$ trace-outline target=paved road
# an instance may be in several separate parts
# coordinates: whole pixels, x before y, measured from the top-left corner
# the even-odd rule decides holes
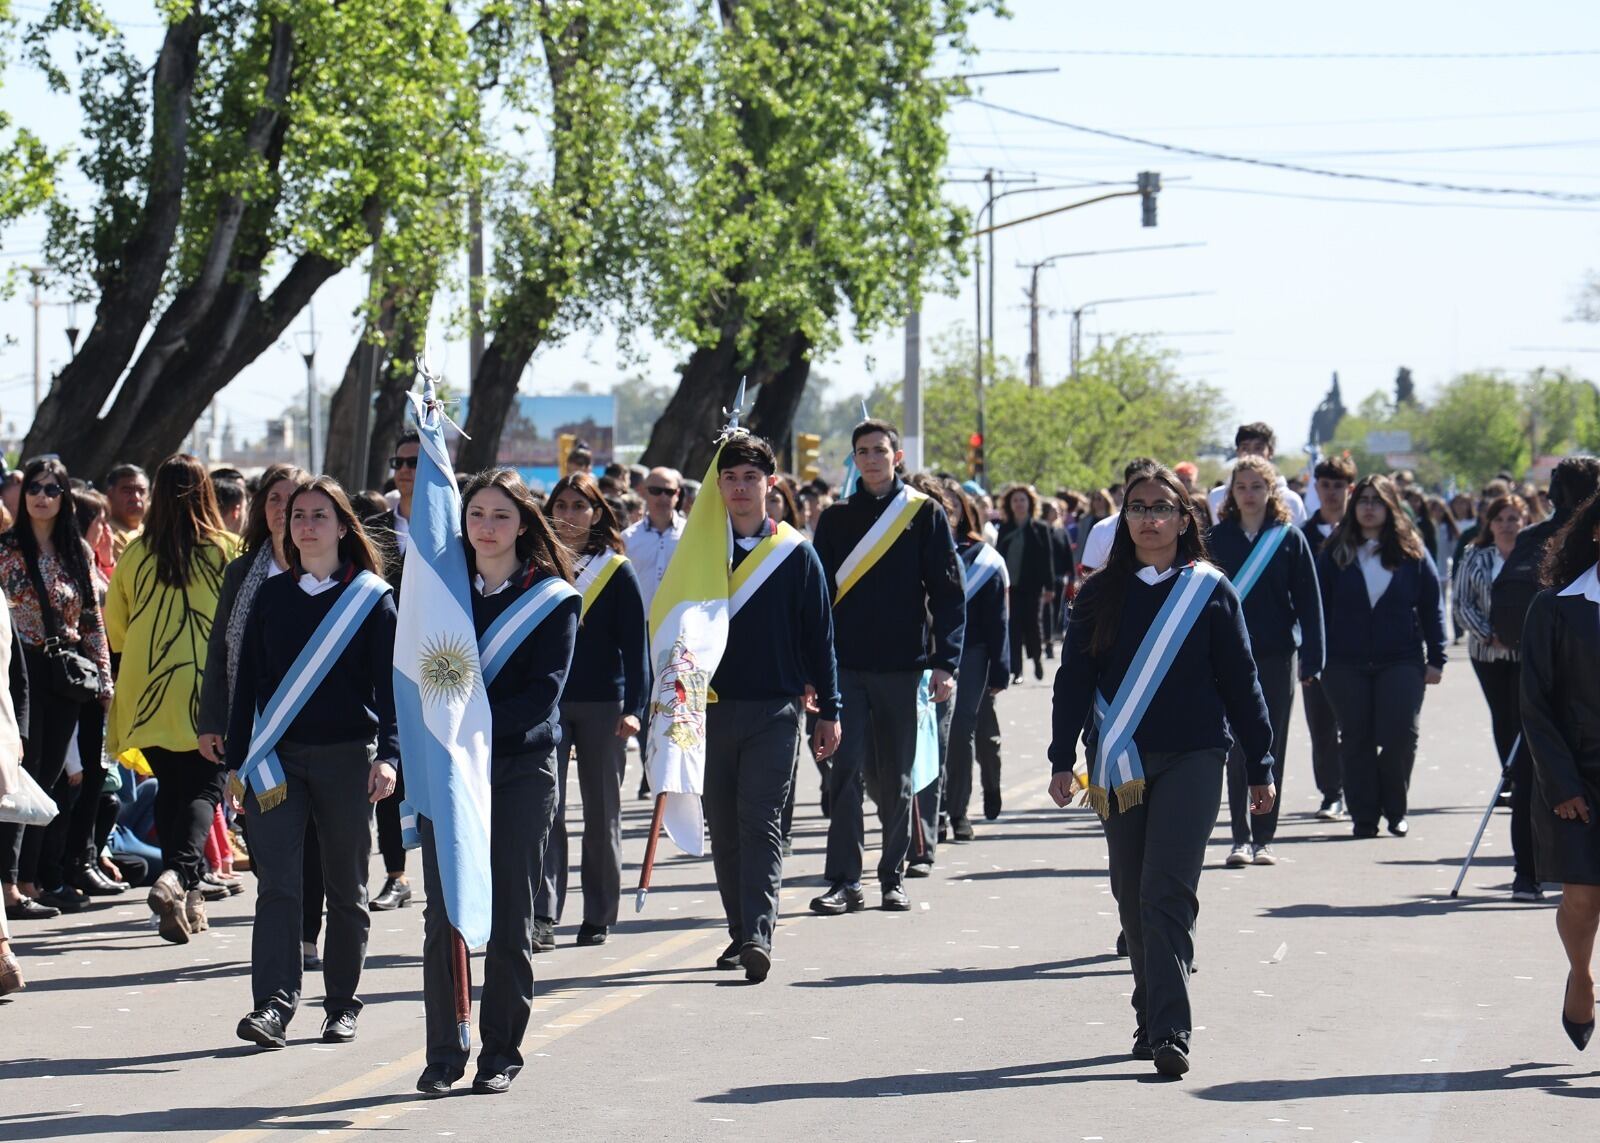
[[[1557,1022],[1564,972],[1549,907],[1512,904],[1506,822],[1499,814],[1459,902],[1446,896],[1495,774],[1486,715],[1464,660],[1428,696],[1409,839],[1347,840],[1348,827],[1314,822],[1304,727],[1297,712],[1279,867],[1225,871],[1226,831],[1216,833],[1203,882],[1194,1071],[1170,1083],[1125,1056],[1132,1025],[1099,831],[1089,811],[1057,812],[1043,796],[1049,689],[1032,683],[1001,700],[1006,733],[1007,812],[972,844],[945,848],[931,880],[912,883],[913,911],[813,919],[805,911],[820,869],[824,832],[808,773],[772,978],[759,988],[708,967],[724,943],[708,861],[669,860],[643,919],[628,919],[603,949],[562,948],[538,960],[540,1000],[528,1044],[529,1066],[509,1096],[418,1101],[411,1088],[421,1065],[420,908],[375,917],[359,1041],[332,1049],[313,1042],[320,1013],[303,1011],[289,1050],[263,1055],[233,1040],[233,1025],[248,1006],[249,895],[213,908],[213,930],[185,948],[160,944],[136,901],[26,930],[20,943],[33,986],[0,1009],[0,1139],[290,1140],[365,1131],[421,1137],[706,1140],[830,1137],[837,1140],[1539,1140],[1593,1122],[1600,1074],[1572,1050]],[[642,802],[629,809],[627,852],[637,858],[646,822]]]

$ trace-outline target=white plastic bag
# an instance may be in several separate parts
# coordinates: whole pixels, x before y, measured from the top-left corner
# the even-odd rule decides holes
[[[17,785],[0,796],[0,822],[14,823],[26,826],[46,826],[56,817],[58,811],[54,802],[26,769],[19,766],[16,773]]]

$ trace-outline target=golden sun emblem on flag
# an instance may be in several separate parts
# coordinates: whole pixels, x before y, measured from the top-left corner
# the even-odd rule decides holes
[[[426,701],[445,704],[468,697],[474,691],[478,678],[478,667],[472,654],[472,648],[460,637],[445,635],[428,639],[422,646],[419,659],[419,678],[422,695]]]

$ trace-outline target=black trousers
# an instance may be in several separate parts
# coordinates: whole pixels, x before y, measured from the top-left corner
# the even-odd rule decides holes
[[[864,768],[875,766],[874,789],[883,836],[878,876],[883,886],[899,885],[910,848],[912,832],[912,773],[917,732],[917,694],[922,671],[873,672],[844,668],[839,671],[842,700],[841,745],[830,767],[830,819],[824,876],[830,884],[854,884],[861,880],[865,855]]]
[[[794,700],[722,700],[708,707],[704,807],[712,848],[713,865],[731,939],[741,944],[754,943],[770,951],[776,922],[782,870],[782,813],[788,797],[803,720],[800,704]]]
[[[158,782],[154,810],[156,827],[164,867],[175,872],[185,890],[197,887],[207,868],[204,852],[205,842],[213,823],[216,809],[221,801],[226,775],[222,767],[205,759],[198,751],[174,751],[147,746],[142,750]]]
[[[978,711],[975,751],[983,792],[999,795],[1001,780],[1001,733],[995,706],[995,696],[984,688]]]
[[[987,678],[988,649],[981,643],[967,643],[963,648],[956,693],[951,703],[946,759],[948,779],[945,793],[949,816],[953,823],[968,819],[973,783],[973,771],[977,744],[980,712],[987,698],[992,709],[992,696],[988,695]]]
[[[1303,705],[1310,738],[1314,781],[1324,800],[1333,801],[1342,798],[1342,784],[1338,724],[1324,688],[1320,682],[1302,685]]]
[[[1266,703],[1272,728],[1273,779],[1277,789],[1277,797],[1270,812],[1253,816],[1249,810],[1249,793],[1244,753],[1237,743],[1228,754],[1227,783],[1233,845],[1268,845],[1273,841],[1284,794],[1285,758],[1288,723],[1292,710],[1295,691],[1295,655],[1283,656],[1258,656],[1256,660],[1259,681]]]
[[[554,752],[495,759],[490,810],[491,931],[482,966],[483,977],[478,1009],[481,1044],[478,1074],[519,1071],[523,1063],[520,1047],[530,1019],[534,993],[533,938],[534,894],[557,805]],[[419,817],[425,891],[423,964],[427,1063],[463,1072],[468,1058],[457,1038],[452,970],[453,934],[446,912],[431,821]]]
[[[376,749],[373,743],[359,741],[316,745],[280,743],[277,752],[288,784],[285,799],[270,811],[261,811],[252,788],[244,804],[251,821],[249,839],[253,856],[259,855],[258,890],[252,934],[252,986],[255,1008],[272,1006],[287,1024],[298,1008],[303,983],[302,930],[304,849],[307,823],[315,821],[320,845],[323,886],[328,906],[327,937],[323,954],[324,1010],[330,1015],[362,1008],[357,995],[368,939],[367,877],[372,845],[372,806],[368,797],[369,773]]]
[[[1134,979],[1132,1002],[1138,1024],[1153,1045],[1174,1036],[1187,1045],[1193,1025],[1188,993],[1198,907],[1197,889],[1206,849],[1219,809],[1224,751],[1219,749],[1145,756],[1146,788],[1143,803],[1121,812],[1113,796],[1105,825],[1111,884],[1127,943]]]
[[[382,856],[386,873],[392,875],[404,875],[407,867],[407,856],[403,841],[400,823],[399,808],[405,797],[404,778],[402,766],[393,795],[376,804],[375,817],[378,849]]]
[[[32,687],[30,695],[29,734],[24,743],[22,765],[48,795],[53,795],[65,767],[66,754],[78,722],[82,704],[60,698],[48,690],[49,669],[46,657],[36,648],[20,643],[20,652],[25,656]],[[48,827],[0,823],[0,882],[37,884],[40,874],[40,858]],[[54,885],[40,885],[41,890],[58,887]]]
[[[570,859],[566,818],[569,762],[575,750],[583,819],[580,874],[582,883],[584,923],[603,928],[617,923],[621,890],[621,786],[626,758],[626,742],[615,733],[622,714],[621,699],[606,702],[563,702],[560,713],[561,741],[555,753],[557,760],[558,805],[544,854],[535,902],[535,916],[559,922],[567,895]]]
[[[1341,745],[1342,779],[1347,808],[1355,825],[1376,826],[1381,815],[1392,823],[1406,816],[1408,791],[1417,748],[1419,719],[1424,693],[1424,665],[1420,660],[1377,664],[1329,663],[1321,678],[1338,721]]]
[[[1520,716],[1520,660],[1488,662],[1473,660],[1472,665],[1489,707],[1497,758],[1503,766],[1522,730]],[[1511,812],[1511,839],[1515,875],[1536,880],[1535,858],[1531,822],[1531,790],[1533,778],[1530,752],[1524,742],[1517,745],[1516,756],[1511,758],[1507,776],[1512,785]]]
[[[77,748],[82,769],[81,780],[74,785],[63,773],[51,794],[59,809],[58,817],[45,828],[38,863],[38,877],[42,885],[52,888],[63,886],[73,873],[95,862],[94,836],[105,772],[103,741],[105,712],[98,702],[81,703],[77,735]]]
[[[1022,673],[1024,649],[1029,658],[1039,662],[1042,655],[1040,620],[1040,610],[1043,591],[1039,588],[1024,589],[1013,587],[1011,592],[1009,618],[1010,663],[1013,677]]]

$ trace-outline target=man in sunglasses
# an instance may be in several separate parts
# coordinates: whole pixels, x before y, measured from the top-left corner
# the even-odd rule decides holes
[[[633,564],[639,578],[647,616],[653,597],[681,536],[685,517],[677,511],[683,482],[680,474],[672,468],[658,467],[650,470],[644,483],[645,517],[637,524],[629,526],[623,533],[628,558]]]
[[[403,558],[409,539],[409,526],[421,439],[415,430],[408,430],[399,437],[390,460],[395,488],[386,494],[390,509],[389,517],[379,522],[391,529],[398,555]],[[398,590],[398,574],[389,577],[391,584]]]

